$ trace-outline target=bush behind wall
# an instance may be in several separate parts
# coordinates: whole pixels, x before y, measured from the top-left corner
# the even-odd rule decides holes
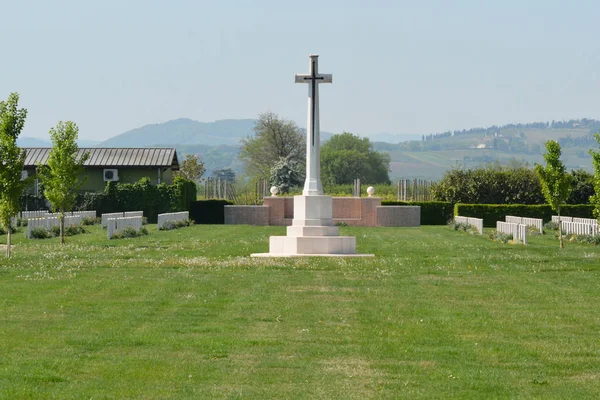
[[[127,183],[107,182],[104,192],[87,192],[79,195],[75,210],[96,210],[98,216],[104,213],[127,211],[142,211],[150,223],[156,223],[158,214],[163,213],[189,210],[190,205],[196,198],[196,184],[179,177],[176,177],[172,185],[165,184],[151,185],[149,178],[143,178],[134,184]]]

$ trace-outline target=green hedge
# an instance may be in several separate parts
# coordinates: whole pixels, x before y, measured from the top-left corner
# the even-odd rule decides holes
[[[496,227],[496,221],[504,221],[506,215],[534,218],[540,218],[547,222],[551,220],[551,216],[557,213],[548,205],[495,204],[463,204],[459,203],[454,206],[454,215],[481,218],[485,227]],[[582,218],[593,218],[593,206],[588,204],[583,205],[565,205],[561,206],[561,215]]]
[[[196,224],[224,224],[224,205],[233,205],[232,202],[225,200],[200,200],[198,201],[193,201],[190,205],[189,213],[190,219],[194,220]]]
[[[400,205],[417,206],[421,206],[421,225],[446,225],[453,217],[454,207],[453,203],[432,201],[428,202],[410,202],[388,201],[382,201],[382,206],[396,206]]]
[[[108,182],[104,192],[90,192],[79,195],[77,201],[76,210],[96,210],[98,215],[111,212],[132,211],[142,211],[150,223],[156,223],[158,214],[163,213],[189,210],[190,204],[196,197],[196,187],[194,183],[177,177],[172,185],[163,184],[151,185],[148,178],[143,178],[133,184],[126,184],[114,182]]]

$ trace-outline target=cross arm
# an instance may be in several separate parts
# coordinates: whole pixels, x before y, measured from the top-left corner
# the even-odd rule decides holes
[[[296,74],[295,77],[295,83],[307,83],[311,82],[313,78],[311,74]],[[317,83],[332,83],[332,74],[318,74],[315,78]]]

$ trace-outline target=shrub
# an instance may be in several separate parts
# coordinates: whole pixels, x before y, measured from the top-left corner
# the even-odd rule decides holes
[[[462,223],[453,221],[449,221],[448,225],[451,229],[456,231],[465,232],[472,234],[478,233],[478,231],[471,225],[466,223]]]
[[[193,221],[188,219],[184,220],[170,221],[166,221],[164,225],[158,229],[161,230],[171,230],[180,228],[185,227],[189,227],[187,226],[193,225]]]
[[[121,239],[134,238],[146,235],[148,235],[148,231],[146,227],[143,227],[138,230],[132,227],[126,227],[121,231],[112,235],[111,239]]]
[[[232,205],[232,202],[225,200],[201,200],[199,201],[195,201],[190,204],[189,214],[191,219],[195,221],[196,224],[224,224],[224,209],[225,205]]]
[[[151,185],[149,178],[143,178],[134,184],[124,183],[108,182],[104,192],[84,193],[78,196],[76,210],[96,210],[99,214],[120,211],[143,211],[150,222],[155,223],[159,213],[171,212],[189,209],[189,205],[196,197],[196,185],[178,176],[172,185],[163,184]]]
[[[65,226],[65,236],[72,236],[85,233],[87,232],[83,226],[75,225],[68,225],[70,226]]]
[[[31,238],[38,239],[45,239],[54,237],[55,235],[45,227],[40,227],[32,229],[31,234]]]
[[[413,206],[421,206],[421,225],[445,225],[454,218],[454,204],[447,202],[430,201],[428,202],[409,202],[387,201],[382,201],[382,206],[408,205]]]
[[[512,241],[513,239],[513,235],[511,234],[507,234],[499,232],[494,230],[489,234],[489,238],[493,241],[501,242],[504,243],[508,243]]]
[[[442,180],[433,186],[432,193],[435,200],[457,203],[484,204],[541,204],[545,203],[538,176],[532,169],[525,167],[505,168],[497,167],[480,167],[473,169],[463,169],[455,168],[446,172]]]
[[[594,235],[570,235],[565,239],[571,242],[581,243],[586,244],[596,245],[600,244],[600,236]]]
[[[96,217],[98,218],[83,217],[81,221],[81,224],[85,226],[88,226],[100,223],[101,222],[101,218]]]
[[[544,223],[543,228],[546,230],[558,230],[559,226],[559,224],[555,222],[551,221]]]

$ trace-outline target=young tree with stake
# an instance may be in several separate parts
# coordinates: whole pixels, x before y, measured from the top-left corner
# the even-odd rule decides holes
[[[569,196],[571,188],[571,176],[567,173],[564,165],[560,159],[561,153],[561,148],[558,142],[551,140],[545,143],[547,151],[544,155],[546,162],[545,168],[538,164],[535,165],[535,170],[539,177],[543,193],[547,203],[557,212],[559,219],[559,236],[560,248],[564,248],[562,233],[562,228],[560,222],[560,210],[561,206]]]
[[[19,94],[15,93],[11,93],[7,101],[0,102],[0,223],[7,229],[7,242],[6,253],[7,257],[11,257],[11,219],[16,216],[20,209],[20,197],[23,191],[30,181],[29,179],[21,180],[21,176],[25,162],[26,152],[17,146],[16,141],[24,125],[27,113],[26,109],[18,109]]]
[[[61,243],[65,244],[64,233],[64,222],[65,212],[71,211],[75,203],[78,190],[85,181],[78,178],[84,169],[83,165],[89,157],[89,152],[85,153],[78,158],[79,149],[76,141],[78,137],[78,128],[76,124],[70,121],[64,122],[60,121],[56,127],[50,130],[50,134],[52,142],[52,148],[49,154],[47,165],[38,167],[41,182],[44,184],[45,189],[44,193],[46,197],[50,202],[54,211],[59,213],[60,225],[60,233]]]

